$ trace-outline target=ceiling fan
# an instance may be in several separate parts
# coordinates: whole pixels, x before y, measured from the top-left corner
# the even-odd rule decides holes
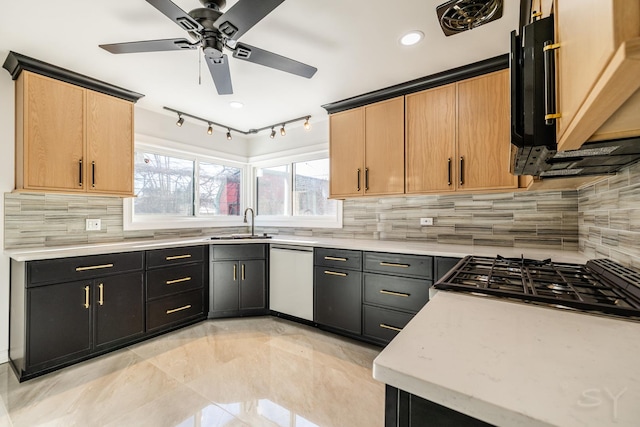
[[[243,60],[300,76],[310,78],[315,74],[317,68],[291,59],[238,41],[240,37],[283,2],[285,0],[240,0],[226,12],[220,11],[226,4],[226,0],[200,0],[204,7],[195,9],[188,13],[169,0],[145,0],[189,33],[193,41],[184,38],[153,40],[99,45],[104,49],[115,54],[197,49],[202,48],[205,59],[219,95],[233,94],[233,91],[227,54],[223,53],[225,48],[231,51],[234,58]]]

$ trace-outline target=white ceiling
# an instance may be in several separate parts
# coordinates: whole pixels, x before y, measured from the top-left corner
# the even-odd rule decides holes
[[[471,31],[446,37],[438,25],[435,8],[446,0],[397,0],[393,2],[378,0],[287,0],[242,37],[242,41],[317,67],[319,72],[310,80],[231,58],[230,63],[234,94],[221,96],[217,94],[205,63],[198,65],[199,50],[115,55],[98,48],[98,44],[155,39],[185,37],[184,31],[144,0],[118,0],[98,1],[76,0],[3,1],[0,19],[0,54],[4,55],[10,50],[144,94],[138,106],[158,113],[166,106],[240,129],[257,128],[309,114],[318,120],[327,115],[322,105],[505,53],[509,51],[509,32],[517,27],[519,0],[505,0],[503,17]],[[420,44],[410,47],[401,46],[398,41],[403,32],[414,29],[423,31],[426,37]],[[172,0],[186,11],[202,6],[198,0]],[[229,107],[229,101],[241,101],[245,107],[238,110]],[[238,1],[229,0],[225,11]],[[202,72],[202,84],[198,83],[199,68]]]

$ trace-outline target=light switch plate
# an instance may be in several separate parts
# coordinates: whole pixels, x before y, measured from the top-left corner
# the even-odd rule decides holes
[[[86,231],[97,231],[101,230],[101,219],[86,219]]]
[[[420,225],[423,226],[428,226],[433,225],[433,218],[420,218]]]

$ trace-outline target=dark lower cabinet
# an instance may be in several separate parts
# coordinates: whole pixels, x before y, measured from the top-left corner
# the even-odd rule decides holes
[[[462,258],[448,257],[435,257],[434,262],[434,282],[436,282],[440,279],[456,265]]]
[[[362,291],[362,273],[357,271],[316,266],[314,270],[314,321],[319,324],[342,330],[357,335],[361,335]]]
[[[427,400],[391,386],[387,385],[385,393],[385,427],[490,427],[493,425]]]

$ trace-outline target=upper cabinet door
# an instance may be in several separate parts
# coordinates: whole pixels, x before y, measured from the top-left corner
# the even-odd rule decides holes
[[[376,103],[365,107],[365,167],[364,178],[365,194],[372,195],[404,194],[404,97],[399,97],[390,100]]]
[[[362,195],[364,191],[364,146],[365,130],[364,108],[354,109],[330,115],[330,196],[336,198]]]
[[[127,195],[133,195],[133,103],[92,91],[87,91],[87,149],[88,153],[87,176],[87,189],[94,192]]]
[[[459,189],[469,190],[517,188],[518,178],[509,172],[510,150],[510,99],[508,70],[504,70],[458,82],[458,153],[457,160],[458,166],[457,181]]]
[[[406,194],[436,192],[441,193],[455,190],[456,186],[453,178],[456,174],[456,126],[456,84],[451,84],[406,96]]]
[[[73,192],[84,191],[82,171],[84,154],[84,90],[72,85],[25,71],[21,75],[17,82],[16,101],[16,138],[24,142],[16,145],[16,184],[18,188],[37,189],[60,189]]]

